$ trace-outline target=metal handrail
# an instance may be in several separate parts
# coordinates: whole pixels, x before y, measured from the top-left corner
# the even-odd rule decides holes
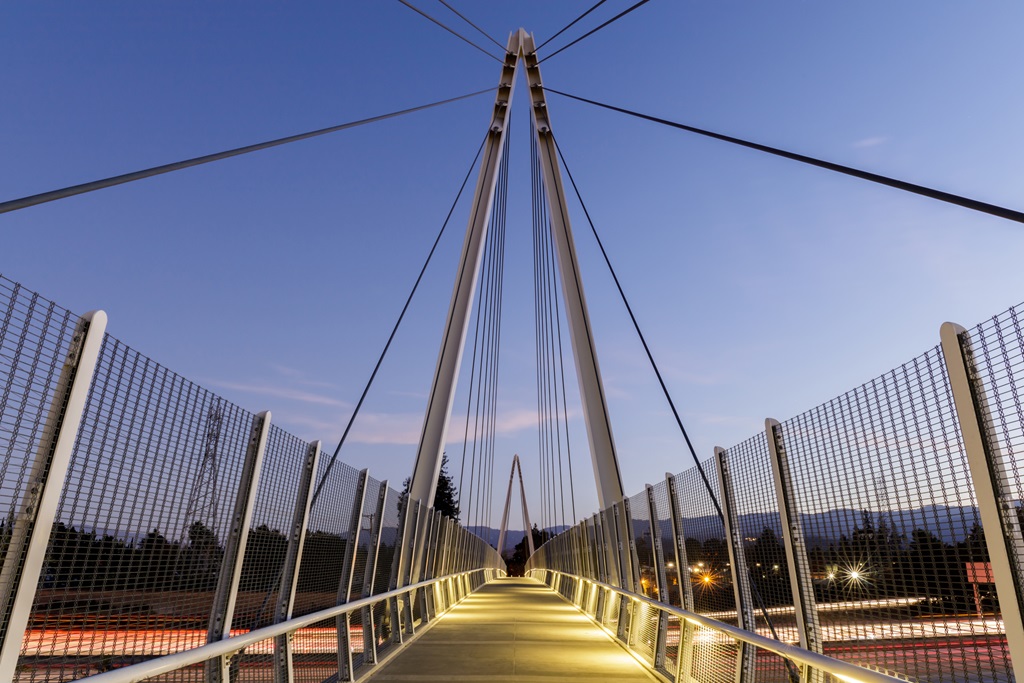
[[[634,593],[606,583],[551,569],[534,568],[527,571],[531,575],[535,572],[546,572],[559,575],[617,593],[638,602],[645,603],[657,609],[673,614],[694,624],[726,634],[734,639],[774,653],[780,656],[855,683],[906,683],[905,680],[779,641],[658,601],[645,595]]]
[[[334,618],[413,591],[480,572],[491,571],[502,573],[498,568],[480,568],[423,581],[380,594],[360,599],[308,614],[195,648],[159,657],[121,668],[101,673],[88,677],[89,683],[133,683],[201,663],[214,658],[231,655],[250,645],[284,635],[319,622]]]

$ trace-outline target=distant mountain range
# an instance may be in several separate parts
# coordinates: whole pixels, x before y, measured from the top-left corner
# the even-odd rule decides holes
[[[926,530],[947,544],[955,544],[963,540],[975,524],[981,525],[979,512],[975,506],[928,505],[920,508],[870,513],[872,522],[877,527],[881,519],[908,542],[914,529]],[[800,516],[808,547],[825,547],[839,540],[841,536],[849,537],[862,522],[864,512],[856,509],[843,508]],[[781,537],[782,531],[777,512],[741,515],[739,519],[740,529],[744,538],[756,538],[768,527]],[[685,536],[703,542],[711,538],[723,538],[721,524],[715,515],[684,519]],[[498,543],[499,529],[481,526],[472,526],[467,529],[494,546]],[[505,544],[508,552],[526,536],[524,530],[507,530]],[[646,522],[634,520],[634,533],[636,538],[642,538],[645,533],[649,533]],[[659,530],[664,540],[671,537],[671,523],[663,520],[659,522]],[[568,527],[558,526],[551,529],[558,534]]]

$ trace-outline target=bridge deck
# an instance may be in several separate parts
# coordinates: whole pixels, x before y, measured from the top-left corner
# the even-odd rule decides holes
[[[648,681],[656,680],[634,659],[585,616],[544,585],[531,579],[504,579],[482,587],[445,615],[431,628],[375,674],[371,681],[471,681],[535,683],[561,681]]]

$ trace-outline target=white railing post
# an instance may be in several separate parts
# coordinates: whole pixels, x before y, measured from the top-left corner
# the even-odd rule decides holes
[[[765,422],[766,433],[787,561],[798,637],[800,647],[822,654],[822,643],[808,556],[796,503],[791,471],[781,426],[777,420],[769,418]],[[821,683],[823,676],[821,672],[802,667],[801,678],[812,683]]]
[[[969,338],[964,327],[948,322],[940,327],[941,344],[970,471],[976,493],[978,506],[1008,645],[1016,680],[1024,680],[1024,582],[1018,571],[1024,572],[1024,539],[1018,518],[1013,489],[1006,477],[1009,466],[998,439],[986,428],[992,421],[982,380],[978,377]]]
[[[230,525],[210,618],[207,642],[212,643],[229,637],[256,496],[272,413],[265,411],[254,416]],[[231,657],[221,657],[206,661],[206,679],[208,683],[226,683],[231,680],[230,671]]]
[[[46,423],[28,481],[28,486],[10,523],[10,537],[0,573],[0,680],[13,680],[47,548],[74,446],[85,408],[90,386],[98,361],[108,317],[103,311],[93,311],[82,317],[72,338],[53,397]]]
[[[720,488],[720,501],[732,576],[737,614],[737,623],[740,628],[754,632],[756,627],[752,609],[752,594],[750,584],[750,578],[743,549],[743,538],[738,522],[738,515],[734,490],[728,464],[728,456],[725,449],[715,448],[715,459]],[[735,683],[752,683],[755,679],[755,659],[756,653],[753,647],[741,642],[738,646]]]
[[[379,547],[382,534],[384,512],[388,493],[388,484],[386,480],[380,483],[378,500],[373,520],[371,520],[372,532],[364,574],[363,588],[361,598],[367,598],[373,595]],[[363,666],[374,666],[378,662],[376,646],[376,630],[372,605],[367,605],[363,610],[362,620],[363,634]]]
[[[664,553],[658,519],[657,507],[652,486],[648,484],[646,489],[650,528],[651,546],[651,553],[656,583],[657,599],[665,603],[670,604],[667,592],[667,578]],[[656,670],[665,670],[666,648],[668,625],[668,612],[659,610],[654,662]]]
[[[281,623],[291,618],[292,614],[312,498],[314,491],[313,481],[320,455],[321,441],[313,441],[308,447],[300,477],[284,565],[283,564],[277,607],[275,615],[275,623]],[[293,683],[294,679],[293,662],[291,645],[294,633],[275,638],[274,677],[276,683]]]
[[[343,562],[337,604],[346,604],[351,601],[356,561],[362,525],[362,512],[365,502],[366,487],[369,477],[367,468],[359,472],[350,520],[345,557]],[[336,617],[338,669],[338,680],[345,682],[354,680],[354,668],[350,632],[351,624],[349,612]]]
[[[684,529],[678,512],[679,508],[679,497],[676,479],[672,474],[666,472],[666,481],[668,493],[673,539],[675,567],[679,590],[680,606],[685,610],[694,611],[693,594],[688,572],[689,560],[686,550]],[[683,569],[687,570],[685,575]]]
[[[688,569],[689,561],[686,551],[684,530],[679,514],[679,498],[675,476],[666,472],[666,483],[669,501],[671,528],[673,540],[676,575],[681,609],[694,612],[694,602]],[[693,657],[693,637],[696,629],[683,619],[679,622],[679,645],[677,651],[677,665],[674,679],[680,683],[688,683]],[[668,603],[672,604],[670,595]],[[687,571],[684,575],[684,567]]]

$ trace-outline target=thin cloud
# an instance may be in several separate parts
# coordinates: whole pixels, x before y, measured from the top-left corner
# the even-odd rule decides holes
[[[888,137],[878,136],[871,137],[867,137],[857,141],[851,145],[855,148],[867,148],[882,145],[888,141]]]
[[[216,380],[208,380],[208,384],[224,389],[251,394],[260,395],[318,405],[345,408],[351,407],[350,403],[326,395],[285,387],[266,385],[248,384]]]

